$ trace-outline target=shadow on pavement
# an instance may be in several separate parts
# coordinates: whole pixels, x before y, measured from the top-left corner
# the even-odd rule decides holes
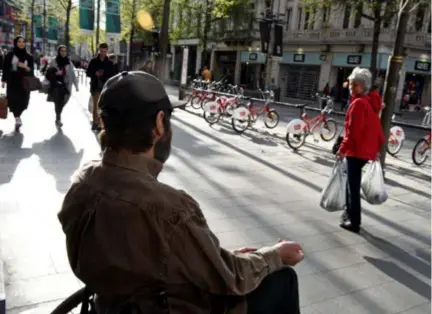
[[[431,194],[414,188],[400,183],[400,182],[390,179],[387,176],[385,179],[385,183],[393,187],[399,187],[404,189],[412,193],[417,194],[424,197],[429,199],[431,196]]]
[[[174,137],[183,140],[173,141],[173,145],[177,149],[173,151],[173,155],[180,160],[183,165],[209,183],[214,188],[213,193],[230,203],[231,206],[221,206],[218,210],[229,212],[232,207],[237,207],[245,212],[251,218],[261,226],[265,226],[262,230],[268,235],[275,239],[295,237],[296,235],[284,229],[282,230],[276,226],[269,226],[265,218],[253,211],[249,202],[244,203],[234,191],[221,185],[217,179],[210,177],[197,166],[192,159],[180,152],[190,152],[189,147],[193,147],[191,156],[203,156],[208,155],[209,151],[206,147],[197,144],[200,140],[191,134],[177,127],[175,130],[179,136]],[[295,179],[301,183],[307,184],[312,189],[319,191],[321,188],[296,176],[250,154],[241,150],[236,147],[200,130],[196,127],[175,117],[174,119],[191,128],[202,133],[220,143],[233,149],[238,152],[271,168]],[[352,287],[343,277],[333,274],[331,269],[327,269],[325,262],[311,256],[305,261],[319,272],[324,271],[331,282],[342,291],[351,291]],[[383,306],[377,301],[365,295],[359,294],[352,294],[352,297],[366,308],[373,308],[373,313],[384,312]],[[308,223],[314,226],[318,231],[325,232],[329,232],[321,226],[319,220],[315,221],[308,221]],[[247,176],[247,172],[236,169],[239,174],[243,176]],[[218,153],[222,158],[226,158],[225,154]],[[334,239],[342,245],[340,239]],[[240,232],[247,233],[247,229]],[[174,167],[170,167],[169,170],[174,170]],[[198,153],[197,149],[203,151]],[[290,213],[295,215],[295,211]],[[231,169],[226,170],[231,171]]]
[[[386,240],[376,236],[370,233],[363,229],[361,235],[370,243],[396,260],[417,271],[417,272],[430,279],[431,277],[431,262],[426,262],[407,252],[396,245]],[[430,285],[429,287],[429,297],[430,295]]]
[[[417,171],[412,171],[412,170],[401,167],[388,164],[386,164],[386,170],[394,173],[398,175],[407,176],[413,177],[413,178],[428,182],[429,184],[431,181],[431,176]],[[431,195],[427,196],[430,197],[430,196]]]
[[[3,132],[0,132],[0,185],[5,184],[10,182],[17,167],[21,160],[28,158],[33,154],[32,148],[22,148],[24,138],[22,133],[16,132],[12,132],[7,134],[3,134]]]
[[[370,263],[384,273],[391,277],[396,281],[402,284],[414,292],[422,296],[426,299],[430,299],[431,291],[431,287],[427,284],[410,273],[406,271],[401,267],[390,261],[364,256],[365,260]]]
[[[64,193],[67,191],[70,185],[70,179],[72,175],[78,168],[81,162],[84,152],[82,148],[79,152],[77,152],[71,140],[59,129],[52,137],[48,139],[33,145],[33,152],[39,156],[41,165],[45,171],[53,176],[56,181],[56,187],[59,192]]]

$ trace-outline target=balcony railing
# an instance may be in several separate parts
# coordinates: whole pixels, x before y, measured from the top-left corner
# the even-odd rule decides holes
[[[320,30],[298,31],[286,31],[284,37],[284,43],[296,43],[313,44],[317,43],[324,44],[350,43],[357,44],[368,44],[372,43],[373,35],[373,29],[366,28],[346,29],[331,29],[325,28]],[[406,32],[405,43],[406,47],[430,49],[431,44],[431,34],[416,32]],[[392,45],[396,36],[395,30],[385,29],[381,29],[380,38],[380,43]]]
[[[250,40],[254,41],[255,40],[259,40],[260,38],[260,34],[258,30],[244,29],[240,29],[236,30],[228,30],[217,32],[215,32],[212,36],[214,40],[219,41],[224,41],[228,40],[233,41]]]

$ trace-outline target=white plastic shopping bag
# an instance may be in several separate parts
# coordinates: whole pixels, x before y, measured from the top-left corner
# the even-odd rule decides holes
[[[346,167],[346,161],[337,160],[333,168],[331,176],[327,185],[322,192],[320,203],[320,206],[324,209],[331,212],[335,211],[344,210],[346,201],[346,186],[347,182]]]
[[[91,95],[88,103],[88,109],[91,114],[93,111],[93,99]]]
[[[364,198],[368,203],[374,205],[378,205],[384,203],[388,199],[388,195],[385,188],[383,173],[380,161],[377,160],[370,163],[363,177],[361,186]]]

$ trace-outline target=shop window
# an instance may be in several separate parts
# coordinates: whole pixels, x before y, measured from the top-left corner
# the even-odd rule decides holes
[[[351,13],[351,7],[350,5],[346,5],[345,8],[343,23],[343,28],[345,29],[349,28],[350,17]]]
[[[426,4],[420,4],[418,7],[415,22],[415,29],[416,31],[420,31],[422,28],[424,21],[425,14],[426,8]]]
[[[288,8],[290,9],[287,9],[286,14],[286,30],[289,30],[290,28],[291,21],[292,17],[292,13],[293,9],[292,8]]]
[[[358,28],[361,24],[362,17],[363,11],[363,4],[361,1],[357,6],[356,4],[355,12],[354,28]]]
[[[302,17],[302,8],[298,8],[297,21],[297,29],[299,30],[301,29]]]

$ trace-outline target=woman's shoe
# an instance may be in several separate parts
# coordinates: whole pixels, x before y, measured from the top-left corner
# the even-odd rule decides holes
[[[344,229],[355,233],[359,233],[360,231],[360,226],[356,225],[354,225],[349,221],[345,221],[340,224],[340,227]]]

